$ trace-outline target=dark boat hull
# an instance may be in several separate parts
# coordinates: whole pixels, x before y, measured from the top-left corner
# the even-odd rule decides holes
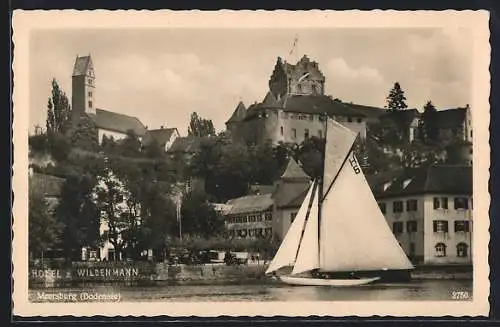
[[[312,273],[314,275],[329,279],[336,278],[370,278],[377,277],[381,278],[374,283],[399,283],[409,282],[411,279],[411,270],[379,270],[377,271],[367,271],[345,272],[324,272]]]

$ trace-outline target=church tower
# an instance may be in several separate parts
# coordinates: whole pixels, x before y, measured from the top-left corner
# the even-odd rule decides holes
[[[78,117],[83,113],[92,114],[96,114],[95,91],[95,76],[91,56],[89,55],[81,57],[77,56],[74,67],[72,77],[72,111],[73,117]]]

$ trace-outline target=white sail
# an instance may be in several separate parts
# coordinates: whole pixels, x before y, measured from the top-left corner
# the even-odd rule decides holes
[[[320,222],[320,271],[352,271],[412,269],[412,265],[398,243],[381,212],[361,169],[352,151],[350,151],[344,165],[341,169],[330,190],[322,202]]]
[[[322,196],[325,196],[340,168],[344,160],[351,149],[356,139],[357,134],[339,123],[331,119],[327,119],[325,152],[324,165],[323,188]]]
[[[266,271],[267,274],[287,266],[292,266],[295,262],[296,257],[308,210],[308,209],[314,186],[315,184],[311,185],[307,194],[296,216],[280,246],[277,252]]]
[[[306,225],[299,248],[297,258],[291,274],[295,274],[319,268],[319,252],[318,227],[318,198],[319,188],[316,188],[310,212],[306,221]]]

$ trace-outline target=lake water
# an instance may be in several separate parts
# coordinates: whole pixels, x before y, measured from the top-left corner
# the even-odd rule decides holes
[[[64,302],[60,300],[46,300],[40,296],[48,296],[70,294],[82,294],[119,295],[119,302],[171,301],[177,302],[210,301],[407,301],[472,300],[472,280],[425,280],[399,284],[375,284],[344,288],[326,287],[292,286],[279,284],[245,285],[170,285],[161,284],[148,286],[91,285],[93,286],[62,288],[49,288],[31,289],[29,293],[29,300],[35,302]]]

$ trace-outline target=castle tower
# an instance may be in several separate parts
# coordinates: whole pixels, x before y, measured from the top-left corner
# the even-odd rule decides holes
[[[286,95],[324,95],[324,90],[325,78],[316,61],[312,61],[305,55],[294,65],[284,62],[279,56],[269,82],[269,89],[276,99],[279,100]]]
[[[83,113],[92,114],[96,114],[95,89],[95,76],[91,56],[89,55],[81,57],[77,56],[74,67],[72,77],[72,111],[73,117],[78,117]]]

